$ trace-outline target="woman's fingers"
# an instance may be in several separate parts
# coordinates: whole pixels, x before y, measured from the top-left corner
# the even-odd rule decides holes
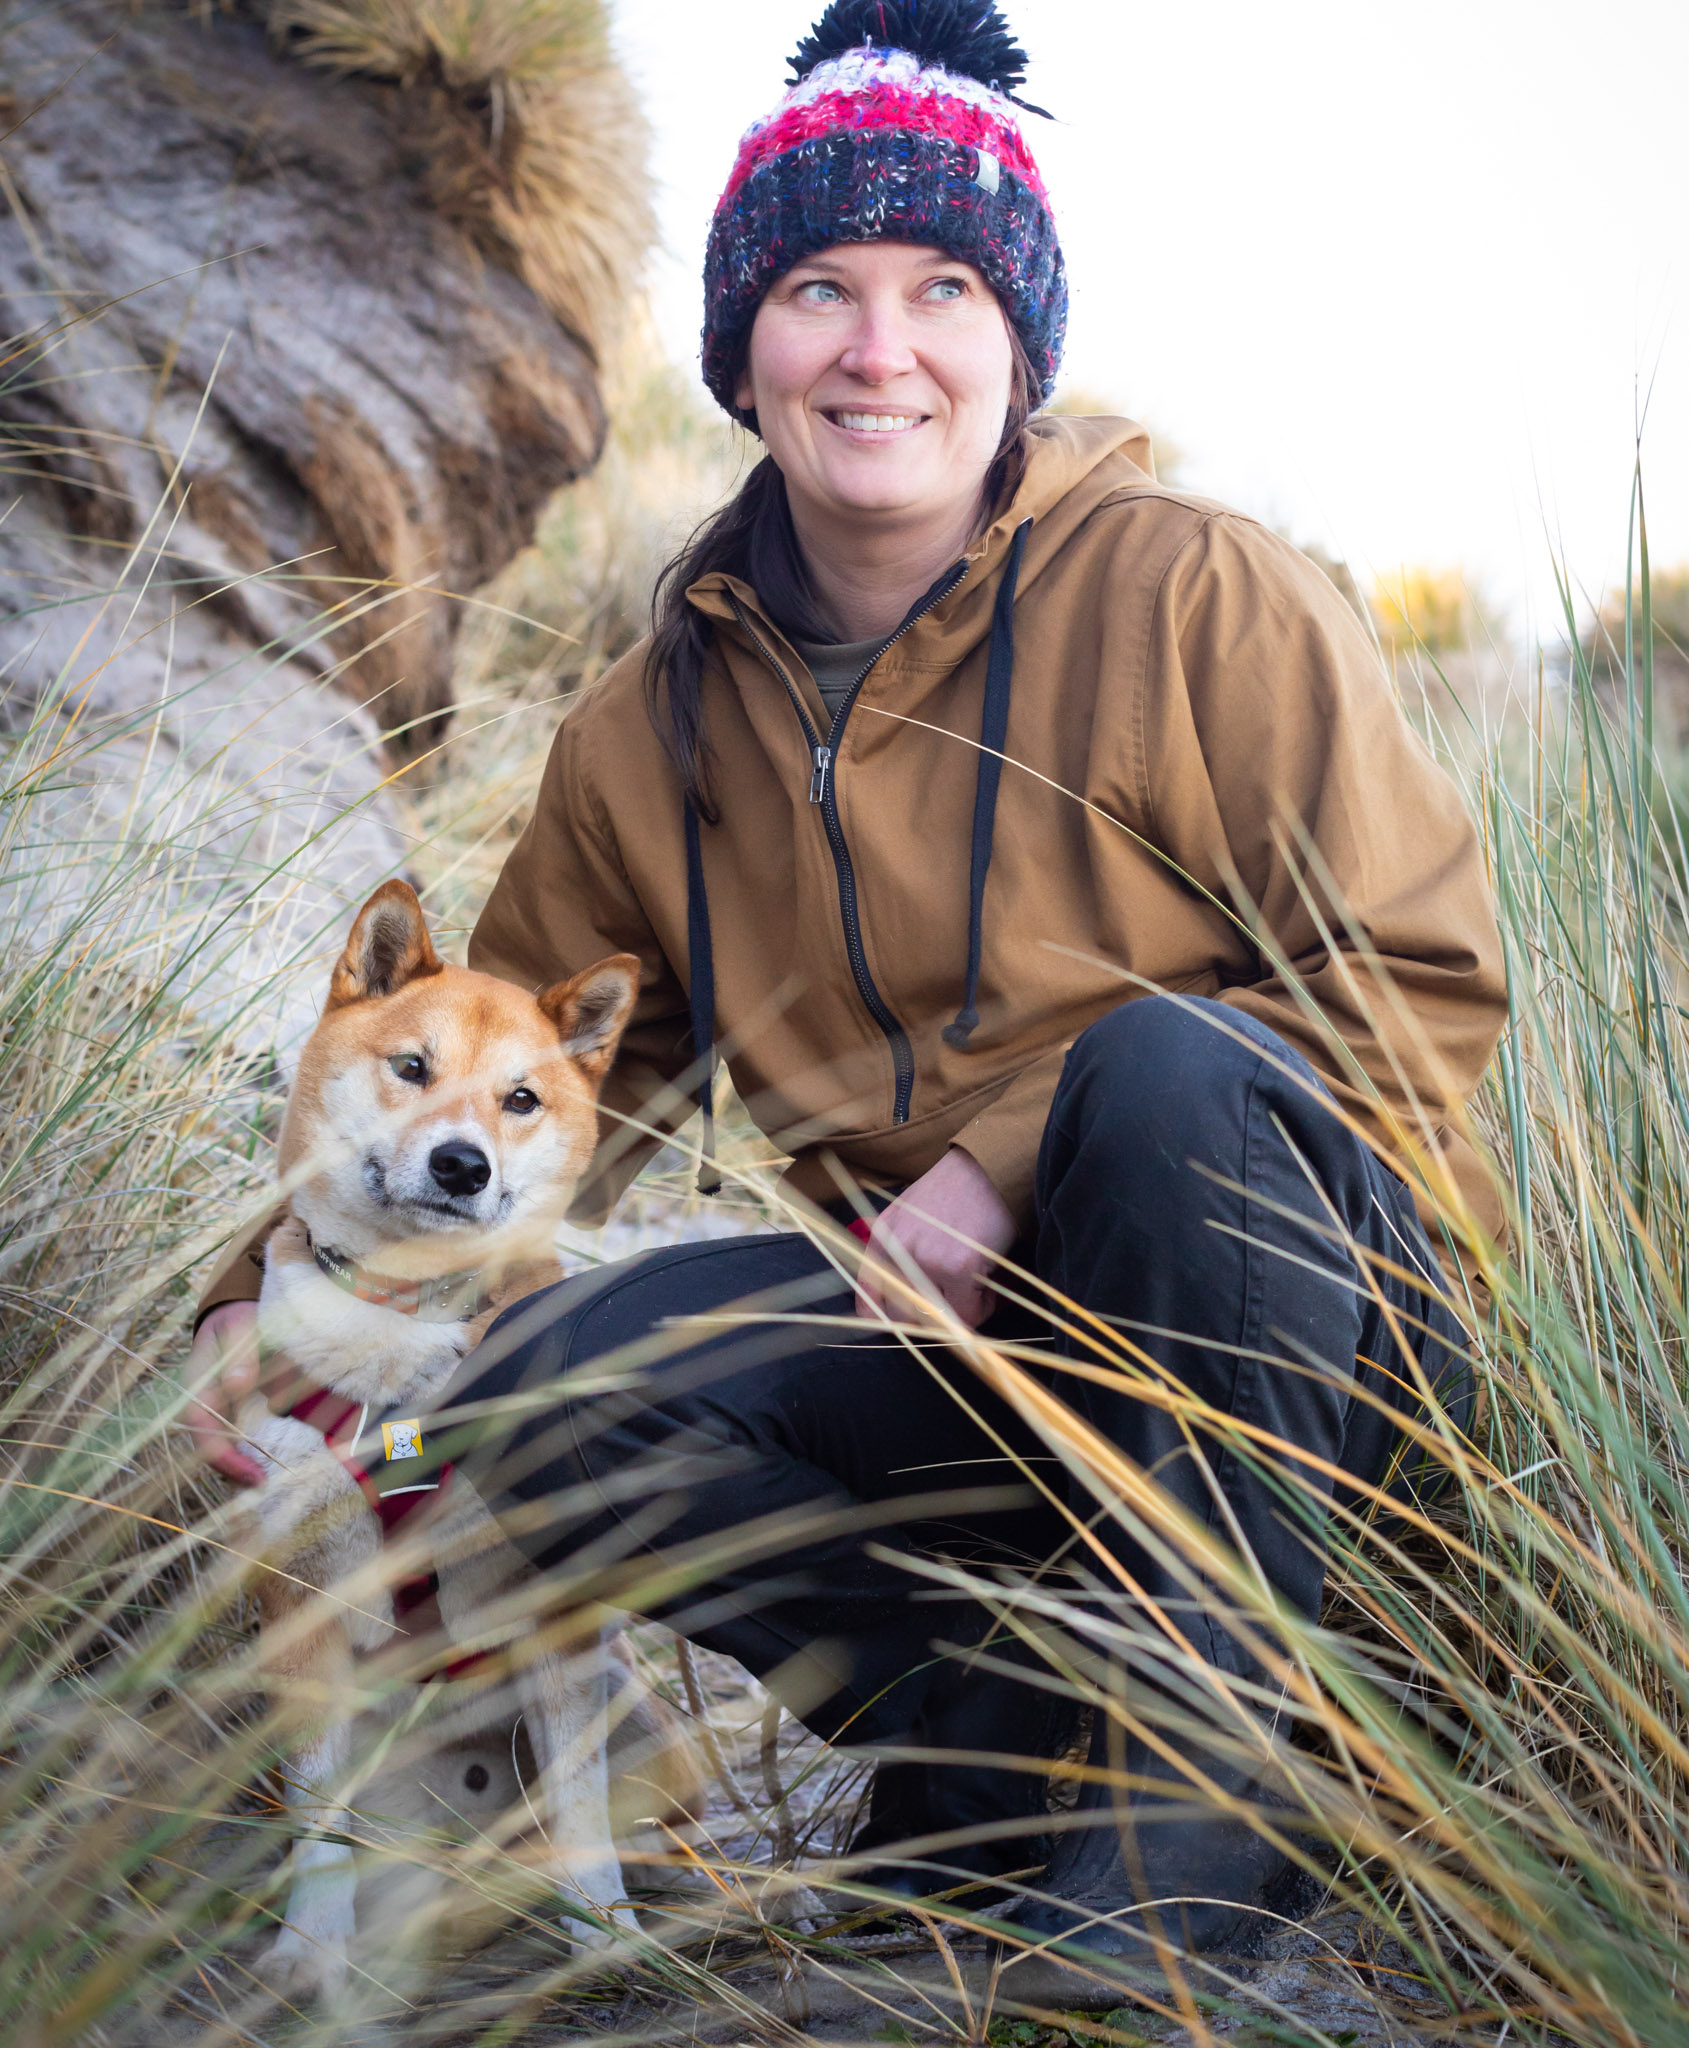
[[[188,1383],[197,1390],[184,1411],[183,1424],[202,1458],[237,1485],[261,1484],[265,1473],[250,1452],[242,1448],[234,1422],[240,1406],[258,1385],[257,1308],[253,1302],[226,1303],[207,1315],[195,1336],[188,1363]]]
[[[975,1328],[989,1313],[995,1299],[985,1283],[991,1262],[986,1254],[916,1217],[888,1210],[877,1223],[857,1283],[859,1313],[878,1319],[880,1315],[900,1324],[921,1321],[921,1311],[909,1293],[905,1267],[912,1264],[964,1323]]]
[[[874,1319],[882,1314],[899,1323],[919,1320],[918,1307],[891,1278],[911,1262],[969,1328],[977,1328],[995,1308],[995,1296],[987,1283],[996,1256],[1013,1241],[1013,1218],[990,1180],[969,1154],[953,1147],[875,1219],[866,1260],[857,1281],[857,1313]]]
[[[935,1257],[923,1267],[956,1316],[970,1328],[976,1328],[987,1318],[995,1304],[995,1296],[986,1282],[993,1261],[985,1254],[964,1246],[955,1246],[953,1241],[949,1257]]]

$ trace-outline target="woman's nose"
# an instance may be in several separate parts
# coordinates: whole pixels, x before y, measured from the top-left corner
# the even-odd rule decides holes
[[[839,358],[839,368],[866,383],[881,384],[914,368],[918,359],[896,312],[864,309],[848,345]]]

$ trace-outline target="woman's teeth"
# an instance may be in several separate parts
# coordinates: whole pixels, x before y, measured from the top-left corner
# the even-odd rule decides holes
[[[850,430],[870,432],[892,432],[905,430],[920,425],[920,416],[896,415],[841,411],[834,416],[841,427]]]

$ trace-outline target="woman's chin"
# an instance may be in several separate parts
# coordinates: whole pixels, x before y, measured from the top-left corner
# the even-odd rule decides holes
[[[942,518],[954,488],[952,479],[933,479],[925,464],[899,462],[893,450],[872,450],[861,460],[832,465],[818,480],[822,502],[835,517],[911,516],[935,512]]]

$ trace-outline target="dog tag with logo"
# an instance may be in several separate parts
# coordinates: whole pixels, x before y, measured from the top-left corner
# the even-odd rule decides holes
[[[420,1418],[381,1423],[384,1456],[389,1462],[422,1457],[422,1451]]]

